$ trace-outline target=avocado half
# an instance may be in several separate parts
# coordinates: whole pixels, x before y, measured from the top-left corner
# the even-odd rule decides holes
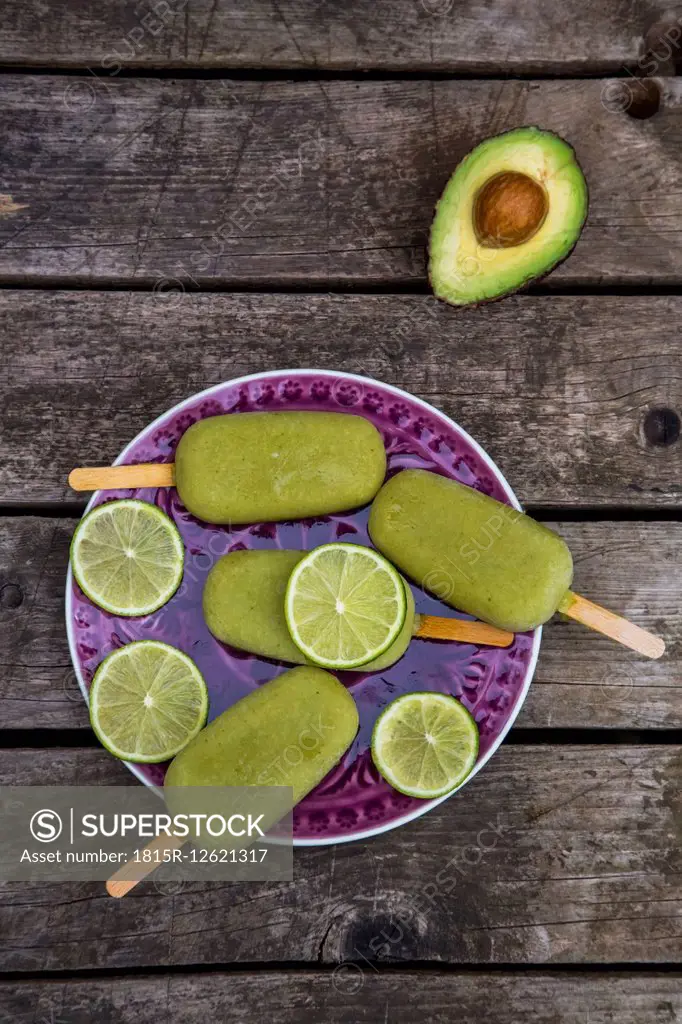
[[[534,127],[523,127],[488,139],[471,151],[456,168],[438,202],[430,236],[429,257],[429,277],[435,296],[459,307],[499,298],[523,287],[548,272],[569,255],[579,238],[588,210],[587,184],[572,147],[557,135]]]

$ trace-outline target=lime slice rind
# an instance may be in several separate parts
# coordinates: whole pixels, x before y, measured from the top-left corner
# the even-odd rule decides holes
[[[169,601],[182,581],[184,565],[184,546],[179,531],[171,519],[155,505],[135,499],[121,499],[98,506],[84,516],[77,528],[72,539],[70,557],[75,580],[86,597],[96,605],[111,614],[124,617],[141,617],[153,613]]]
[[[293,641],[310,662],[324,668],[347,669],[361,667],[383,654],[396,640],[404,625],[408,606],[403,581],[396,569],[382,556],[371,548],[347,543],[331,543],[314,549],[296,565],[288,582],[285,599],[285,617]]]
[[[478,727],[469,711],[453,697],[439,693],[419,692],[404,695],[391,702],[378,719],[374,727],[371,744],[372,757],[377,770],[392,787],[406,795],[423,799],[433,799],[447,795],[462,785],[471,772],[477,760],[479,747]]]
[[[171,759],[191,741],[205,725],[209,707],[208,693],[204,679],[196,665],[186,654],[161,641],[138,641],[124,646],[109,654],[97,668],[89,694],[91,725],[102,745],[118,759],[140,763],[160,763]]]

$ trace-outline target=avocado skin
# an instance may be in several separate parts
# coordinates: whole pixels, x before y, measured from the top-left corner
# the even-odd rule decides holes
[[[432,281],[430,271],[426,271],[428,282],[436,300],[452,308],[463,310],[480,308],[500,301],[512,295],[526,292],[532,287],[542,281],[551,273],[564,263],[572,254],[577,244],[578,238],[569,251],[536,277],[529,279],[526,283],[493,296],[481,299],[464,304],[453,304],[445,297],[436,293]]]

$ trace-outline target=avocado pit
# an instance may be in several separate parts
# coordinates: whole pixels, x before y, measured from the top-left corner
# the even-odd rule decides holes
[[[548,196],[543,186],[528,175],[513,171],[505,171],[491,177],[477,194],[474,203],[473,220],[475,232],[480,243],[488,248],[509,248],[523,244],[535,235],[545,221],[548,211]]]

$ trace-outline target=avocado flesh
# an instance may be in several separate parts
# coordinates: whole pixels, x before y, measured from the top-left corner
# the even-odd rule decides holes
[[[587,214],[588,198],[586,182],[572,148],[561,137],[534,127],[525,127],[486,140],[469,153],[458,166],[448,182],[437,206],[430,237],[429,274],[432,288],[437,297],[456,305],[467,305],[498,298],[515,291],[548,272],[568,255],[578,239]],[[543,186],[547,197],[547,214],[536,232],[523,243],[506,247],[493,247],[480,242],[475,226],[475,209],[477,196],[491,178],[506,172],[515,172],[528,176]]]

